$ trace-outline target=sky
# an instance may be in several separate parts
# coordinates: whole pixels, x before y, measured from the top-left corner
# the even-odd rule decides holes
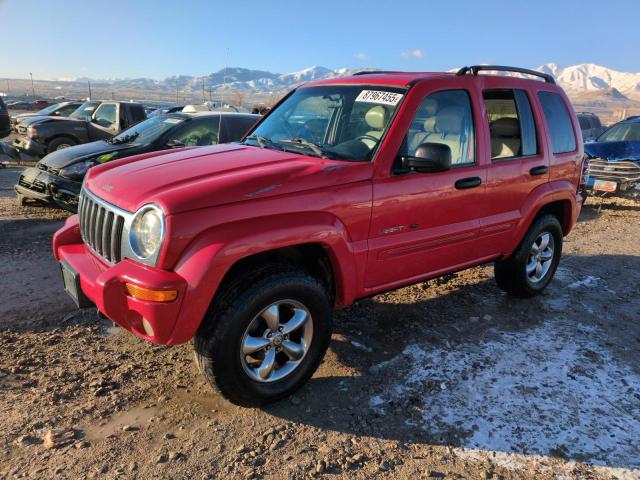
[[[0,78],[28,78],[31,71],[34,78],[47,79],[70,77],[113,78],[146,77],[160,79],[177,74],[202,75],[221,69],[226,65],[286,73],[317,65],[333,68],[375,68],[418,71],[441,71],[468,64],[487,63],[534,67],[551,62],[566,66],[582,63],[595,63],[618,70],[640,72],[639,0],[445,0],[361,1],[353,0],[269,1],[161,0],[0,0]]]

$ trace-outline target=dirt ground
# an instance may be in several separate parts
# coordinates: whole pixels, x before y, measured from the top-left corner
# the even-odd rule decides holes
[[[495,286],[489,265],[368,299],[336,313],[333,342],[323,364],[311,381],[294,397],[264,409],[243,409],[229,404],[209,390],[192,361],[192,345],[168,348],[151,345],[97,317],[92,310],[78,311],[62,289],[59,271],[50,249],[51,236],[68,214],[39,207],[17,208],[12,190],[19,168],[0,169],[0,479],[11,478],[326,478],[640,479],[640,203],[617,199],[591,200],[566,242],[560,270],[543,296],[528,300],[510,299]],[[53,443],[60,448],[48,448],[50,429],[61,437]]]

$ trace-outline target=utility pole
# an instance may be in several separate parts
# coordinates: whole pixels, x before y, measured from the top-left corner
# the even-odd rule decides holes
[[[9,96],[10,92],[10,83],[8,79],[6,80],[7,88],[7,96]]]
[[[176,104],[179,104],[179,81],[177,76],[176,79]]]
[[[32,92],[32,97],[36,98],[35,97],[35,93],[33,80],[33,76],[31,72],[30,73],[31,82]]]
[[[91,85],[90,80],[87,80],[88,84],[89,96],[89,100],[93,99],[92,98],[92,96]]]
[[[203,104],[206,100],[205,95],[205,80],[203,76],[202,79],[202,98]]]
[[[213,86],[209,85],[209,100],[212,101],[212,87]]]

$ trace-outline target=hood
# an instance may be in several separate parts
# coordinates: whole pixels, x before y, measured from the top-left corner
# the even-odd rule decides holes
[[[32,125],[37,123],[40,126],[57,122],[67,122],[73,126],[84,126],[88,123],[84,120],[74,119],[67,117],[38,116],[34,117],[23,120],[22,124],[25,125],[31,124]]]
[[[166,153],[134,156],[100,165],[90,169],[85,181],[86,187],[99,197],[128,211],[135,211],[146,203],[157,203],[169,214],[231,203],[287,194],[295,192],[326,187],[328,196],[332,187],[369,179],[372,173],[372,163],[330,160],[250,146],[228,144],[209,147],[188,148]]]
[[[96,157],[103,154],[130,149],[136,146],[129,144],[121,144],[113,145],[104,140],[89,143],[73,146],[52,152],[44,157],[40,162],[50,168],[59,169],[67,166],[76,162],[85,160]]]
[[[601,142],[587,143],[584,145],[584,149],[587,154],[593,158],[601,158],[610,161],[633,160],[640,160],[640,141],[617,141],[613,142]]]
[[[15,117],[15,123],[19,123],[25,127],[32,124],[48,119],[49,117],[41,115],[33,114],[22,114]]]

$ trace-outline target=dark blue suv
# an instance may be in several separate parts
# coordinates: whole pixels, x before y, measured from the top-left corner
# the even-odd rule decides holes
[[[586,143],[584,147],[585,153],[590,157],[589,178],[587,186],[592,192],[640,198],[640,116],[634,116],[615,124],[604,132],[592,143]]]

